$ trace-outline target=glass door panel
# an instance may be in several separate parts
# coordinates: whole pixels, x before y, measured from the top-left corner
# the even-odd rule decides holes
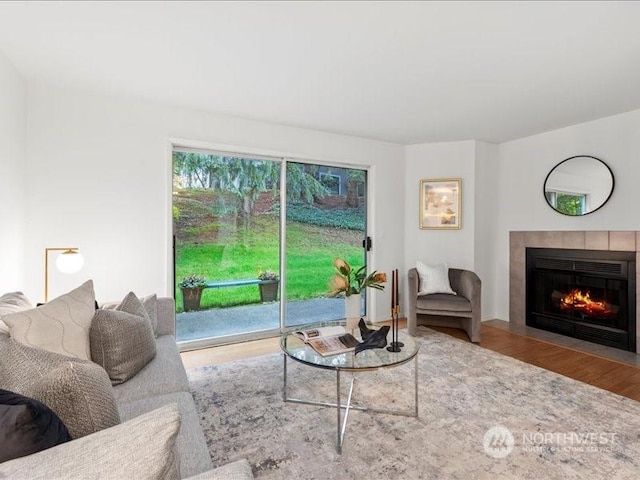
[[[335,271],[332,263],[336,257],[344,258],[355,269],[365,264],[366,258],[362,244],[366,234],[366,171],[287,161],[286,167],[286,209],[285,228],[286,302],[284,328],[322,321],[342,319],[345,315],[344,298],[328,298],[329,282]]]
[[[225,338],[272,330],[277,332],[280,326],[280,229],[279,210],[281,160],[269,159],[176,149],[173,153],[173,209],[175,269],[176,327],[178,342],[189,342]]]

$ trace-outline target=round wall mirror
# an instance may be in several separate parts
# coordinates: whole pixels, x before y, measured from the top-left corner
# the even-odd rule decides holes
[[[609,167],[600,159],[590,156],[581,155],[568,158],[555,166],[546,177],[544,185],[544,196],[550,207],[560,213],[571,216],[582,216],[594,212],[605,204],[611,196],[614,186],[614,176]]]

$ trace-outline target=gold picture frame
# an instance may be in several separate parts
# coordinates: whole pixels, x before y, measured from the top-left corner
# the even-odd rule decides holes
[[[450,229],[461,229],[462,186],[460,178],[446,178],[442,179],[421,179],[420,184],[419,229],[433,229],[437,230]]]

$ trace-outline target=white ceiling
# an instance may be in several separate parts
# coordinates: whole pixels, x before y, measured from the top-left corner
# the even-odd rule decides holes
[[[640,2],[291,2],[0,2],[0,49],[27,79],[45,81],[89,91],[146,98],[153,101],[265,121],[406,144],[471,139],[500,142],[640,108]]]

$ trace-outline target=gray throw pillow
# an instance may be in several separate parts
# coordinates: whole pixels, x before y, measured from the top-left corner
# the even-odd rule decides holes
[[[63,422],[74,439],[118,424],[120,420],[110,380],[103,368],[92,362],[79,360],[39,349],[29,347],[9,339],[4,354],[0,359],[1,387],[40,401],[53,410]]]
[[[157,294],[153,294],[143,297],[140,299],[147,313],[151,323],[153,331],[155,336],[157,336],[157,326],[158,322],[157,307]]]
[[[131,291],[116,310],[100,309],[96,311],[90,330],[90,339],[92,360],[100,365],[106,370],[113,385],[122,383],[133,377],[150,361],[156,356],[156,343],[150,320],[142,303]]]
[[[157,337],[158,314],[157,311],[157,294],[152,294],[138,299],[142,304],[151,324],[155,336]],[[102,305],[100,308],[112,310],[123,310],[128,311],[126,308],[129,303],[128,297],[133,294],[130,292],[121,303],[113,302],[109,302]]]
[[[66,479],[89,480],[118,480],[125,479],[148,480],[171,480],[179,478],[179,465],[175,450],[176,437],[180,428],[180,414],[176,404],[170,404],[142,415],[112,428],[18,459],[8,461],[0,464],[0,478],[28,478],[32,480]]]

